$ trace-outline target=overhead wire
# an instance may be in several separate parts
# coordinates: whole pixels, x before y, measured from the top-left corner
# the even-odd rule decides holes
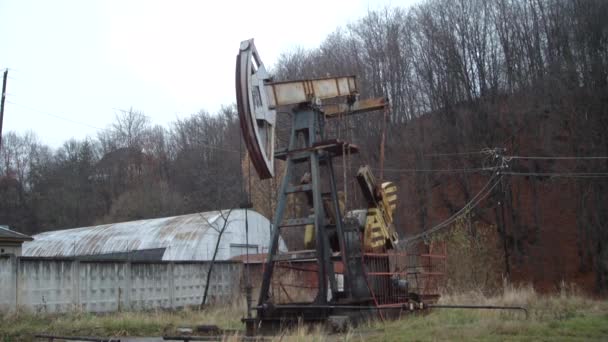
[[[426,237],[451,225],[462,213],[475,207],[492,192],[495,187],[501,182],[503,175],[516,176],[533,176],[556,177],[579,178],[599,178],[608,177],[608,172],[517,172],[507,171],[503,172],[497,170],[509,166],[505,163],[513,159],[552,159],[561,160],[584,159],[608,159],[608,157],[598,156],[580,156],[576,157],[556,156],[531,157],[517,156],[502,156],[500,164],[493,168],[488,168],[496,171],[487,183],[482,188],[468,203],[455,213],[442,222],[420,233],[406,239],[404,243],[408,244]],[[410,171],[457,171],[457,169],[435,170],[421,170],[411,169]],[[464,170],[476,170],[474,169],[461,169]],[[489,169],[487,168],[479,168],[482,169]]]
[[[459,218],[462,213],[475,207],[492,192],[493,189],[500,183],[502,178],[501,173],[497,171],[499,167],[494,168],[496,171],[488,181],[476,195],[458,211],[442,222],[414,236],[405,239],[405,243],[408,244],[435,233],[440,230],[447,227]]]
[[[453,169],[449,168],[439,169],[428,169],[406,168],[383,168],[383,171],[397,173],[415,173],[419,172],[438,173],[474,173],[492,171],[496,169],[495,167],[478,167],[476,168],[459,168]],[[483,148],[482,150],[476,151],[449,153],[435,153],[422,155],[424,157],[448,156],[453,155],[480,154],[484,154],[489,156],[493,155],[497,157],[499,151],[504,151],[504,148]],[[375,171],[380,171],[380,168],[376,168],[372,167],[371,169]],[[346,167],[344,166],[338,165],[335,167]],[[504,158],[501,157],[504,163]],[[352,169],[354,167],[348,167]]]
[[[453,222],[457,220],[460,215],[466,211],[472,209],[477,206],[480,202],[488,196],[496,186],[500,183],[501,179],[499,179],[491,185],[487,191],[478,193],[478,195],[482,194],[481,196],[472,200],[457,212],[441,223],[421,233],[409,238],[405,239],[406,244],[419,240],[450,226]]]
[[[42,114],[59,119],[76,124],[84,126],[95,129],[101,131],[107,131],[110,129],[106,129],[102,128],[89,124],[79,121],[71,119],[58,115],[36,109],[16,103],[15,102],[10,100],[6,100],[7,103],[17,106],[30,111],[32,112],[36,112]]]
[[[23,108],[30,111],[46,115],[51,117],[87,127],[92,128],[101,132],[110,132],[113,130],[109,128],[101,128],[90,124],[75,120],[71,119],[58,115],[19,104],[9,100],[5,102]],[[227,152],[243,154],[240,151],[201,143],[200,141],[197,141],[197,146],[202,148],[213,149]],[[123,112],[124,110],[116,108],[112,108]]]
[[[414,173],[418,172],[439,173],[457,173],[461,172],[468,173],[472,173],[486,171],[492,171],[496,168],[486,167],[481,167],[479,168],[470,168],[448,169],[386,169],[385,167],[384,171],[400,173]]]
[[[436,157],[451,156],[472,155],[483,154],[487,154],[492,152],[496,149],[485,148],[484,149],[477,151],[452,152],[444,153],[438,153],[422,154],[422,157]]]
[[[214,146],[207,144],[202,143],[199,141],[197,141],[197,147],[201,147],[209,149],[213,149],[228,152],[237,153],[240,155],[244,154],[243,153],[243,152],[236,150],[229,149],[221,147]]]
[[[608,156],[504,156],[507,161],[514,159],[537,160],[595,160],[601,160],[608,159]]]
[[[538,172],[516,171],[503,172],[503,174],[513,176],[549,177],[570,178],[599,178],[608,177],[608,172],[603,171],[601,172],[570,172],[566,171],[558,172]],[[514,155],[512,156],[504,156],[505,161],[510,161],[515,159],[524,160],[608,160],[608,156],[524,156]]]
[[[518,176],[529,176],[550,177],[573,178],[599,178],[608,177],[608,172],[571,172],[573,173],[565,172],[560,173],[558,172],[504,172],[503,175]]]
[[[504,148],[495,147],[493,148],[485,147],[479,150],[475,150],[458,152],[446,152],[426,153],[422,153],[421,156],[423,158],[447,157],[455,156],[476,155],[490,155],[495,154],[498,152],[503,152],[507,150]]]
[[[491,171],[495,170],[495,167],[481,167],[479,168],[470,168],[448,169],[389,169],[385,168],[384,171],[399,173],[414,173],[418,172],[439,173],[460,173],[458,172],[471,173]],[[377,168],[371,168],[372,170],[376,171],[380,170]],[[337,165],[338,168],[343,166]]]

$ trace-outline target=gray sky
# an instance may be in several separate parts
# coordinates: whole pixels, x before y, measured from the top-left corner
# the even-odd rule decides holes
[[[307,48],[316,47],[329,33],[365,15],[368,9],[378,9],[387,6],[408,6],[416,0],[379,0],[221,1],[150,1],[57,1],[0,0],[0,69],[9,68],[9,75],[3,132],[33,130],[44,143],[57,147],[68,139],[95,136],[99,128],[104,128],[113,121],[117,111],[132,108],[144,112],[154,124],[166,125],[177,118],[186,117],[203,109],[215,113],[221,105],[235,102],[234,86],[235,58],[241,40],[253,38],[265,64],[272,67],[281,53],[299,46]]]

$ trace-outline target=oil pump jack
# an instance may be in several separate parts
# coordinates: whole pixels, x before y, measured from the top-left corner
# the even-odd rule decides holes
[[[359,152],[358,146],[346,141],[327,136],[326,122],[340,117],[385,109],[388,104],[386,98],[360,99],[355,76],[329,77],[313,79],[275,82],[271,80],[251,38],[241,43],[236,63],[236,94],[241,130],[253,166],[261,180],[275,177],[274,159],[284,160],[285,167],[278,194],[272,229],[270,246],[263,273],[257,305],[253,306],[258,314],[246,323],[264,328],[297,321],[323,321],[336,316],[354,320],[392,308],[423,308],[422,294],[414,292],[403,268],[399,269],[389,252],[398,250],[398,237],[393,224],[396,204],[396,188],[393,183],[377,181],[368,166],[360,167],[356,177],[368,206],[365,210],[344,213],[334,170],[334,159]],[[307,300],[301,301],[291,297],[279,302],[271,294],[272,290],[280,291],[280,283],[273,282],[279,264],[312,261],[316,275],[315,293]],[[305,237],[307,249],[284,252],[278,250],[279,237],[287,230],[300,230]],[[291,115],[290,137],[287,146],[275,150],[275,129],[277,125],[277,115]],[[288,202],[292,196],[305,197],[300,203],[299,217],[286,218]],[[284,114],[286,108],[290,110],[290,114]]]

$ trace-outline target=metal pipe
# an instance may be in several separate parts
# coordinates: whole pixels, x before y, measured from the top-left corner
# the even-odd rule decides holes
[[[45,334],[38,334],[34,336],[37,339],[48,339],[49,341],[60,340],[80,341],[101,342],[120,342],[120,339],[110,338],[94,337],[72,336],[61,336]]]
[[[347,305],[293,305],[279,305],[270,307],[265,305],[257,306],[254,309],[268,309],[272,308],[281,309],[336,309],[359,310],[410,310],[409,304],[405,304],[396,306],[384,307],[373,306],[365,305],[367,306]],[[526,308],[517,306],[500,306],[478,305],[443,305],[419,303],[414,303],[413,308],[418,309],[433,308],[442,309],[446,309],[450,308],[455,309],[477,309],[510,310],[523,310],[528,318],[528,312]]]
[[[349,305],[305,305],[289,304],[287,305],[275,305],[271,306],[263,305],[255,306],[254,309],[290,309],[313,309],[317,310],[326,309],[337,309],[360,310],[368,310],[397,309],[408,308],[404,306],[392,307],[385,307],[387,308],[365,305],[367,306]]]
[[[182,341],[186,342],[191,341],[223,341],[229,339],[233,336],[236,340],[241,341],[269,341],[270,339],[266,337],[258,336],[239,336],[229,335],[224,335],[199,336],[163,336],[163,340],[168,341]]]

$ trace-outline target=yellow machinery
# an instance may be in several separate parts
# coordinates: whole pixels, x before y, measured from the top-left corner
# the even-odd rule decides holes
[[[366,252],[379,251],[383,251],[394,248],[398,241],[398,235],[395,229],[394,222],[394,215],[397,203],[397,188],[395,184],[391,182],[383,182],[379,186],[369,166],[365,165],[360,168],[357,174],[357,179],[360,185],[368,206],[364,223],[364,232],[363,237],[364,249]],[[306,226],[305,235],[305,248],[313,248],[315,239],[314,228],[312,224]],[[334,222],[337,216],[333,211],[329,200],[325,200],[324,203],[329,222]],[[343,193],[339,192],[341,214],[343,215],[344,207]]]
[[[370,167],[366,165],[361,167],[358,171],[357,175],[357,179],[368,204],[364,233],[364,251],[379,251],[394,248],[398,241],[398,235],[395,229],[394,222],[394,213],[396,208],[397,196],[397,188],[395,184],[391,182],[385,182],[378,184],[372,172]]]

